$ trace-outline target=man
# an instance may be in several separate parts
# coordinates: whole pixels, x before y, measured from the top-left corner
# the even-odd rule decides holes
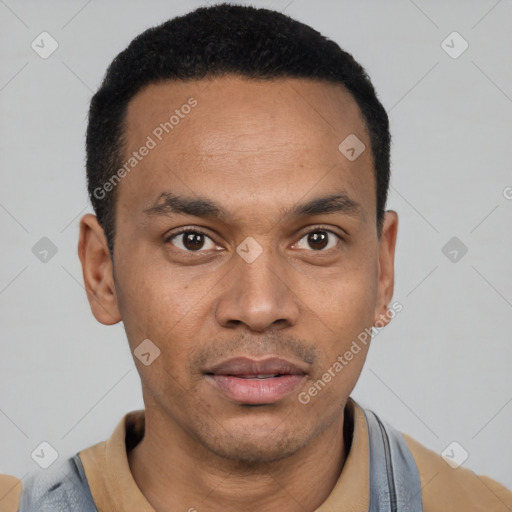
[[[91,309],[97,321],[109,325],[122,320],[142,383],[145,410],[127,413],[109,440],[81,451],[58,470],[33,474],[22,483],[5,475],[1,480],[2,511],[219,511],[503,511],[512,510],[512,494],[498,483],[463,468],[453,469],[438,455],[394,429],[350,398],[368,352],[372,328],[386,325],[401,305],[392,302],[397,214],[385,209],[389,177],[390,136],[387,116],[364,70],[350,55],[312,29],[274,11],[226,5],[200,9],[140,34],[113,62],[91,103],[87,140],[87,170],[89,193],[96,214],[82,217],[78,250]]]

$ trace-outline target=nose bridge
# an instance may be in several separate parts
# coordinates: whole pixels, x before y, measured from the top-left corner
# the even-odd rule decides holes
[[[287,281],[284,262],[282,262],[277,251],[273,250],[269,240],[257,242],[253,237],[247,237],[237,248],[233,263],[233,268],[226,278],[230,281],[217,303],[216,314],[218,321],[226,327],[243,323],[252,330],[260,331],[277,326],[273,324],[292,325],[297,321],[298,313],[298,305]]]
[[[237,252],[240,257],[236,266],[236,276],[241,285],[251,291],[253,297],[261,293],[268,295],[268,299],[277,300],[279,293],[279,288],[284,286],[283,279],[283,272],[279,270],[281,266],[275,253],[268,244],[260,249],[254,246],[249,242],[245,242],[237,248]],[[248,252],[241,256],[244,250]]]

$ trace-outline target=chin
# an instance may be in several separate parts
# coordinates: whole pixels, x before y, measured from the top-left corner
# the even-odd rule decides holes
[[[254,466],[276,462],[289,457],[297,453],[306,444],[299,439],[295,438],[276,439],[268,438],[264,439],[258,438],[257,439],[246,436],[242,439],[238,439],[226,438],[224,443],[220,444],[215,443],[207,447],[216,455],[231,461],[237,462],[245,466]]]
[[[264,423],[256,421],[240,421],[219,425],[219,429],[215,433],[211,431],[200,436],[201,443],[211,452],[220,457],[239,463],[244,466],[252,466],[271,463],[290,457],[306,446],[314,436],[313,433],[309,433],[305,430],[303,425],[286,425],[283,419],[277,421]]]

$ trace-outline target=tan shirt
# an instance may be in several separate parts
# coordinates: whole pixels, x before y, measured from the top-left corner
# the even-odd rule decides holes
[[[144,432],[144,410],[130,412],[124,416],[109,439],[79,452],[96,506],[100,512],[155,512],[141,492],[131,474],[126,453],[139,442]],[[421,481],[424,512],[512,512],[512,492],[487,477],[479,476],[464,467],[453,469],[436,453],[426,448],[408,436],[404,436],[418,467]],[[354,428],[352,444],[341,474],[332,492],[316,512],[364,512],[368,510],[369,482],[369,449],[366,419],[358,403],[349,398],[346,411],[354,418]],[[17,512],[22,485],[18,478],[0,474],[0,512]]]

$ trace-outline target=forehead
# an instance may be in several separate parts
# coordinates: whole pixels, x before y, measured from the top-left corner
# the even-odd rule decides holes
[[[235,136],[236,145],[242,149],[243,139],[237,136],[261,126],[260,139],[248,145],[246,149],[266,149],[261,145],[273,141],[273,146],[284,140],[282,127],[286,125],[290,141],[305,135],[312,146],[317,139],[328,134],[342,136],[348,126],[362,134],[366,132],[364,122],[355,99],[343,86],[329,82],[290,78],[269,80],[258,80],[232,75],[227,76],[190,81],[167,81],[150,84],[137,93],[128,104],[125,126],[130,134],[136,137],[138,131],[142,131],[141,136],[154,126],[156,121],[166,121],[192,97],[197,101],[199,108],[194,108],[192,119],[201,119],[202,126],[196,123],[193,131],[200,136],[202,144],[207,147],[209,142],[233,142]],[[178,137],[181,130],[173,130],[173,135]],[[280,134],[279,140],[274,140],[273,135]],[[214,122],[216,130],[212,133],[211,126]],[[296,121],[302,121],[290,130]],[[178,112],[180,123],[183,115]],[[217,115],[215,119],[210,118],[212,114]],[[259,148],[255,142],[260,142]]]
[[[271,204],[285,193],[304,195],[314,187],[326,190],[335,186],[353,194],[367,196],[369,211],[374,201],[373,162],[368,134],[358,106],[351,94],[341,86],[326,82],[298,79],[256,80],[232,76],[190,81],[167,81],[149,85],[140,91],[129,103],[125,120],[126,159],[151,139],[153,147],[122,184],[130,201],[145,206],[170,187],[179,188],[182,194],[211,195],[212,191],[222,189],[227,201],[241,192],[246,196],[259,197]],[[340,143],[353,134],[368,148],[354,161],[348,160],[339,149]]]

